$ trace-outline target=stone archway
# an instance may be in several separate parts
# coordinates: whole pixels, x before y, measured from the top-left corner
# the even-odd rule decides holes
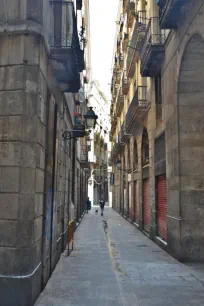
[[[204,41],[200,35],[193,35],[189,41],[185,49],[181,63],[178,85],[178,170],[179,182],[178,186],[179,198],[180,225],[178,234],[180,235],[180,260],[191,261],[204,261],[204,247],[203,243],[204,239]]]

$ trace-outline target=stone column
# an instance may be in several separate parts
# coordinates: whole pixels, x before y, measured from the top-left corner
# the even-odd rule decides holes
[[[44,171],[45,163],[45,141],[47,85],[45,81],[46,71],[46,56],[38,36],[20,35],[0,37],[0,120],[0,250],[1,254],[0,269],[0,305],[30,305],[41,290],[41,279],[42,259],[41,255],[43,215]]]

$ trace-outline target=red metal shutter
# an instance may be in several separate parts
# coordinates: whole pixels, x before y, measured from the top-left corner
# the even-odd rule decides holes
[[[138,186],[137,181],[135,181],[134,185],[135,195],[134,193],[135,207],[135,219],[136,223],[139,223],[139,216],[140,218],[139,211],[139,205],[138,194],[139,196],[138,190]]]
[[[167,200],[166,181],[166,176],[159,176],[157,179],[157,183],[158,209],[158,232],[159,236],[165,240],[166,242],[167,238]]]
[[[150,181],[149,179],[145,179],[143,182],[143,202],[144,220],[144,230],[149,233],[150,232],[151,218],[151,213],[150,196]]]

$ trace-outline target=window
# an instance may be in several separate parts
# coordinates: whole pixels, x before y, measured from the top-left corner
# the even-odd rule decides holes
[[[134,145],[134,162],[133,167],[134,169],[132,170],[136,171],[138,168],[138,154],[137,147],[137,143],[135,140]]]
[[[148,164],[149,164],[149,142],[147,130],[145,129],[143,133],[142,149],[142,153],[143,165],[144,166]]]
[[[162,104],[162,97],[161,82],[161,72],[160,72],[155,79],[155,98],[156,104]]]

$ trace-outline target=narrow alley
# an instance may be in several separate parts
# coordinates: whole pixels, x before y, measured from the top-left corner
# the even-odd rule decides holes
[[[70,257],[66,257],[66,253],[62,254],[61,258],[55,270],[44,291],[40,296],[35,306],[127,306],[133,305],[140,306],[170,306],[174,305],[183,306],[204,306],[204,265],[184,265],[178,262],[154,243],[118,214],[109,208],[106,208],[104,217],[95,214],[94,209],[89,214],[85,216],[75,235],[75,247]]]

